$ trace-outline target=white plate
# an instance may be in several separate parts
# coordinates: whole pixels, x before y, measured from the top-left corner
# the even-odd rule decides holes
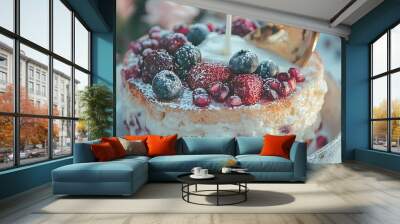
[[[214,175],[210,174],[202,176],[198,175],[196,175],[192,174],[191,176],[190,174],[190,178],[197,179],[210,179],[216,177]]]

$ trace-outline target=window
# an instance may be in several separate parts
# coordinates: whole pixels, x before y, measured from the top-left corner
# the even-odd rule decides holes
[[[61,0],[0,0],[0,54],[0,170],[8,169],[34,163],[72,155],[74,143],[77,135],[81,139],[87,139],[85,125],[76,126],[85,122],[79,122],[79,112],[73,112],[79,109],[74,107],[79,99],[78,93],[86,86],[90,85],[90,32],[85,25],[66,2]],[[2,89],[1,83],[6,83],[6,87]],[[14,20],[20,22],[14,24]],[[16,57],[20,61],[15,61]]]
[[[371,92],[371,149],[395,153],[400,153],[400,91],[398,87],[400,84],[400,24],[388,30],[378,38],[370,45],[371,61],[371,74],[370,78]]]

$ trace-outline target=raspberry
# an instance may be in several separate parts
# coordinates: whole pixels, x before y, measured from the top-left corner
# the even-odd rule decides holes
[[[266,60],[268,61],[262,61],[258,66],[255,72],[256,73],[262,78],[264,79],[274,77],[279,70],[279,68],[277,64],[270,60]]]
[[[160,40],[161,38],[161,28],[158,26],[152,26],[154,27],[150,28],[148,32],[149,38],[157,40]]]
[[[278,73],[276,76],[277,79],[281,82],[287,81],[291,78],[289,74],[285,72],[280,72],[282,73]]]
[[[269,85],[264,84],[264,90],[263,94],[264,98],[268,100],[269,101],[274,101],[279,99],[279,96],[277,92],[268,86]]]
[[[133,41],[129,43],[128,48],[130,50],[131,50],[136,54],[140,54],[142,52],[143,48],[140,42],[136,41]]]
[[[171,100],[176,98],[180,96],[182,92],[182,84],[178,76],[173,73],[172,71],[164,70],[156,74],[153,80],[152,81],[152,85],[153,91],[158,99],[161,100]]]
[[[296,80],[296,82],[304,82],[305,80],[305,78],[303,74],[299,72],[301,71],[300,70],[296,68],[290,68],[288,71],[288,72],[290,75],[290,76],[295,78]]]
[[[321,135],[317,137],[316,140],[316,144],[318,149],[321,149],[323,147],[328,143],[328,139],[324,136]]]
[[[240,97],[244,105],[251,105],[256,103],[260,100],[262,93],[263,88],[263,84],[262,80],[258,75],[252,74],[240,74],[242,75],[237,75],[232,81],[234,93]]]
[[[186,36],[189,41],[194,45],[196,46],[202,43],[206,38],[209,33],[208,27],[206,25],[202,24],[195,24],[191,26],[190,25],[189,31]]]
[[[289,83],[285,81],[283,82],[282,83],[279,93],[280,96],[285,98],[289,96],[293,91]]]
[[[142,53],[142,57],[145,57],[149,54],[154,51],[154,50],[150,48],[145,48],[147,49],[144,49]]]
[[[295,78],[291,78],[286,82],[288,82],[290,89],[294,92],[296,89],[296,79]]]
[[[212,23],[208,23],[206,24],[208,29],[210,32],[214,32],[216,28],[214,24]]]
[[[266,78],[268,79],[264,80],[264,87],[269,86],[271,89],[276,91],[279,92],[281,88],[282,84],[277,79],[273,78]]]
[[[185,44],[188,43],[187,39],[183,34],[179,33],[175,33],[169,36],[168,35],[167,41],[168,41],[166,49],[168,52],[172,54],[175,53],[176,50]]]
[[[202,88],[198,88],[193,91],[193,102],[196,106],[201,107],[205,107],[207,106],[211,103],[211,99],[206,90]]]
[[[140,77],[141,73],[142,56],[141,58],[141,56],[134,53],[131,49],[127,51],[124,58],[124,65],[121,71],[121,73],[124,77],[127,80],[131,78],[136,78]]]
[[[238,35],[242,37],[247,35],[249,33],[257,29],[257,24],[252,21],[248,19],[242,18],[236,18],[232,23],[232,34]]]
[[[252,73],[257,69],[258,63],[258,58],[256,54],[248,50],[240,50],[231,57],[229,61],[229,67],[233,73],[238,74]]]
[[[230,107],[234,107],[242,105],[242,101],[240,97],[236,95],[231,95],[233,96],[228,97],[225,103],[226,103],[226,105]]]
[[[150,82],[157,73],[163,70],[173,70],[174,66],[173,59],[165,50],[156,50],[149,52],[143,59],[143,63],[142,67],[143,71],[143,81],[148,82]]]
[[[183,24],[177,24],[179,25],[175,25],[173,28],[173,31],[177,33],[181,33],[185,35],[187,35],[189,32],[189,27],[187,25]]]
[[[168,47],[170,37],[174,34],[174,33],[167,31],[159,33],[161,34],[161,36],[159,42],[159,47],[163,49],[167,49]]]
[[[146,38],[142,40],[141,39],[141,44],[143,48],[143,49],[147,49],[148,48],[156,50],[159,49],[159,41],[158,41],[154,39]]]
[[[210,86],[212,84],[219,81],[221,82],[225,82],[230,79],[231,75],[229,68],[221,64],[200,63],[195,66],[190,70],[187,78],[187,82],[190,88],[193,89],[199,88],[208,89]]]
[[[212,84],[208,90],[208,91],[213,98],[218,102],[224,102],[226,98],[229,94],[229,88],[227,85],[220,82],[219,82]]]

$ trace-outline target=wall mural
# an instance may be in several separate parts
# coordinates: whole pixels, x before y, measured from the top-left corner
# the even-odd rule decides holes
[[[341,153],[341,40],[337,37],[285,25],[256,20],[209,11],[166,1],[152,0],[143,1],[131,0],[118,0],[117,5],[117,134],[168,134],[177,133],[181,136],[261,136],[267,133],[280,135],[291,133],[296,134],[298,140],[308,143],[308,162],[340,162]]]

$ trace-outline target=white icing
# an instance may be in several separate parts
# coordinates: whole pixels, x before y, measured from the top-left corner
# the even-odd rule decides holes
[[[216,63],[228,64],[230,59],[232,55],[241,50],[249,50],[253,52],[258,56],[259,62],[266,60],[271,60],[275,62],[279,66],[279,70],[282,71],[287,72],[290,67],[297,67],[281,57],[267,51],[263,49],[257,47],[250,42],[237,35],[231,35],[231,49],[230,54],[225,54],[224,47],[225,35],[221,34],[214,33],[210,33],[204,41],[198,46],[201,52],[202,56],[202,60],[207,62]]]

